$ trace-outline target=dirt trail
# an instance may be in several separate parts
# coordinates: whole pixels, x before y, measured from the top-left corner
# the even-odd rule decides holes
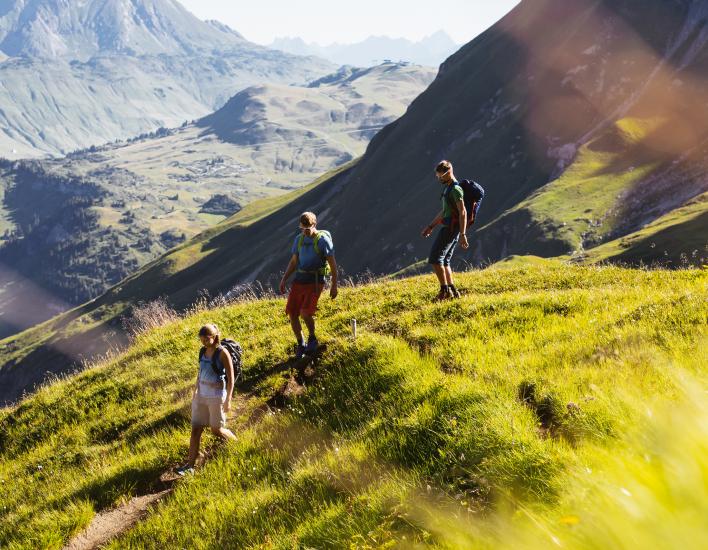
[[[91,550],[101,547],[120,534],[128,530],[146,516],[150,507],[155,504],[172,491],[172,487],[159,492],[133,498],[126,504],[117,508],[102,512],[96,515],[87,529],[64,546],[64,550]]]
[[[125,504],[113,509],[102,511],[95,516],[85,531],[75,537],[64,546],[62,550],[93,550],[99,548],[130,529],[147,516],[151,508],[174,491],[174,482],[181,478],[170,470],[162,474],[155,485],[158,489],[154,492],[134,497]],[[254,409],[247,420],[234,428],[250,426],[258,422],[270,408],[281,408],[288,399],[304,392],[304,382],[315,375],[314,366],[318,360],[307,359],[303,361],[291,362],[275,366],[270,372],[289,371],[282,387],[264,404]],[[255,397],[251,392],[236,395],[233,404],[233,415],[238,416],[248,409],[249,402]]]

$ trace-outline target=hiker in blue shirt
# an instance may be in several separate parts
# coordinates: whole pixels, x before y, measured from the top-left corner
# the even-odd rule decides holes
[[[198,335],[203,347],[199,354],[199,372],[192,398],[192,428],[188,458],[186,463],[175,470],[181,476],[194,473],[195,464],[199,455],[200,442],[203,430],[207,427],[211,428],[212,434],[224,441],[236,440],[236,436],[226,427],[226,415],[230,410],[234,384],[234,368],[231,355],[221,346],[219,328],[214,324],[208,324],[201,327]],[[214,369],[215,364],[221,366],[221,374],[217,373]]]
[[[286,312],[290,319],[292,329],[297,341],[295,350],[297,360],[307,354],[314,353],[318,347],[318,341],[316,337],[314,316],[317,310],[317,303],[328,278],[331,274],[330,298],[335,299],[338,293],[337,282],[337,267],[334,255],[334,246],[330,233],[323,230],[317,230],[317,218],[313,212],[304,212],[300,218],[300,234],[296,236],[291,248],[291,259],[280,283],[280,293],[285,294],[286,284],[291,275],[295,272],[295,278],[288,297]],[[309,333],[307,344],[305,344],[300,317],[304,321]]]
[[[468,214],[464,200],[464,192],[455,177],[452,165],[449,161],[443,160],[436,166],[435,173],[438,180],[445,188],[442,194],[442,210],[429,225],[423,229],[422,236],[426,238],[431,235],[436,225],[442,226],[433,244],[428,263],[432,265],[440,284],[440,292],[435,299],[440,300],[460,297],[459,292],[455,286],[452,277],[452,269],[450,265],[455,248],[459,241],[463,249],[469,248],[466,232],[468,225]],[[470,214],[474,216],[474,211]]]

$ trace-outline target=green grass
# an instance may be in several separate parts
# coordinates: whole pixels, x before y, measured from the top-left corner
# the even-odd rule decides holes
[[[647,176],[657,167],[657,163],[639,155],[635,159],[627,151],[632,146],[642,142],[661,121],[652,119],[646,120],[627,118],[620,120],[602,136],[581,147],[573,162],[558,179],[544,186],[510,211],[527,210],[534,221],[543,225],[552,237],[566,242],[574,250],[582,250],[587,243],[601,238],[613,229],[616,222],[613,211],[620,195]]]
[[[708,199],[708,193],[703,193],[686,204],[655,220],[640,230],[587,251],[582,260],[591,263],[606,261],[615,261],[631,263],[671,262],[672,265],[705,265],[708,260]]]
[[[518,260],[459,276],[458,285],[470,291],[458,302],[434,303],[435,285],[431,276],[345,288],[335,303],[323,297],[318,332],[329,345],[318,368],[319,375],[303,395],[289,399],[258,421],[248,422],[252,412],[273,397],[286,379],[272,368],[287,359],[291,338],[281,299],[263,300],[200,313],[145,334],[121,356],[45,388],[15,408],[0,411],[0,511],[0,546],[14,548],[57,548],[89,522],[94,513],[154,487],[157,477],[185,457],[188,442],[190,389],[196,374],[197,330],[206,321],[216,321],[225,333],[240,340],[246,349],[245,380],[253,393],[237,398],[238,410],[231,423],[240,441],[221,448],[208,436],[204,442],[213,456],[194,478],[185,480],[141,524],[112,543],[112,548],[237,548],[547,547],[555,542],[567,548],[643,547],[682,548],[706,539],[701,519],[708,515],[706,375],[708,332],[708,274],[705,270],[649,271]],[[351,318],[357,318],[361,336],[353,342],[348,332]]]

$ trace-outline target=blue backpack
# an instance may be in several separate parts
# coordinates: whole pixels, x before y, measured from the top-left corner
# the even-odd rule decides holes
[[[321,258],[321,267],[317,270],[313,271],[297,270],[306,273],[314,273],[328,278],[331,274],[331,270],[329,264],[319,246],[319,241],[322,237],[326,236],[331,239],[331,234],[327,231],[321,230],[316,232],[313,238],[313,245],[315,253]],[[304,243],[304,235],[300,235],[298,242],[297,249],[299,256]]]

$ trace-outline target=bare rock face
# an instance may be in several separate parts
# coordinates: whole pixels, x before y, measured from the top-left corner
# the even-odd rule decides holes
[[[65,58],[85,61],[97,55],[142,55],[207,53],[215,49],[222,51],[247,44],[241,35],[225,26],[199,20],[181,6],[178,2],[170,0],[90,0],[80,1],[16,0],[10,2],[4,14],[0,14],[0,50],[13,57]]]

